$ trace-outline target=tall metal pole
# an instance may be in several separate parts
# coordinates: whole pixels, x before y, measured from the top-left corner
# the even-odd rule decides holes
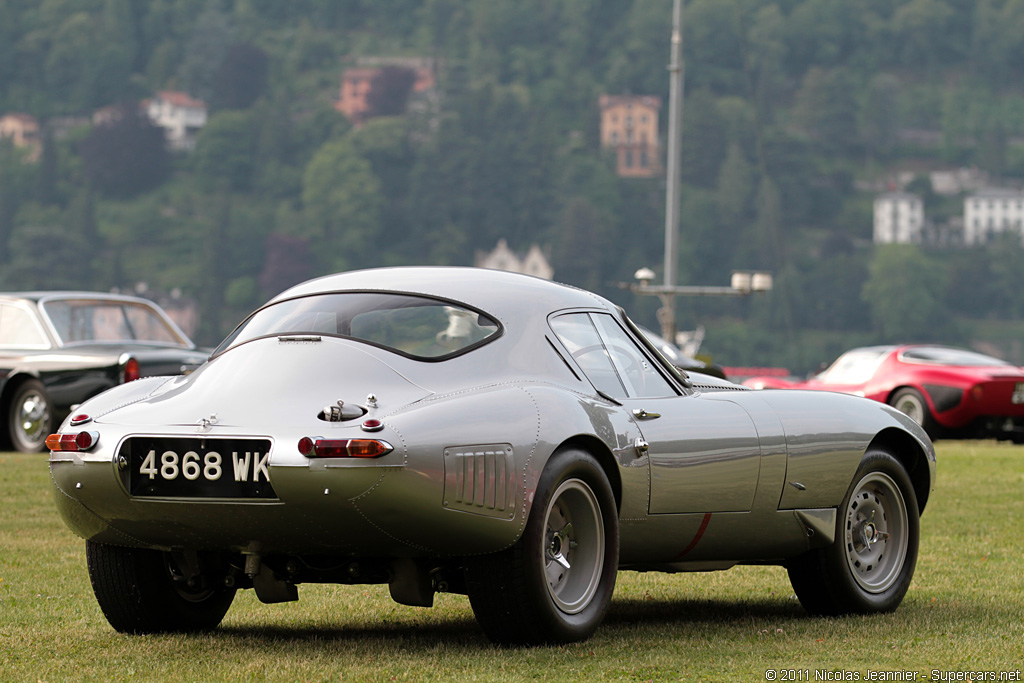
[[[666,289],[675,287],[677,278],[679,220],[681,140],[683,83],[682,38],[683,16],[682,0],[674,0],[670,63],[668,67],[670,74],[670,86],[666,176],[666,202],[664,284]],[[663,307],[659,314],[663,335],[668,340],[674,343],[676,334],[674,294],[661,295]]]

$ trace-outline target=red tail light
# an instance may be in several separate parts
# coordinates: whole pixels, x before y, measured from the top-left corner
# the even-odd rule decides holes
[[[393,448],[387,441],[372,439],[326,439],[319,437],[303,437],[298,444],[299,452],[310,458],[377,458],[391,452]]]
[[[135,358],[129,357],[123,364],[123,375],[122,382],[125,383],[139,379],[141,375],[139,362]]]
[[[50,451],[58,452],[63,451],[86,451],[94,447],[98,441],[99,437],[98,432],[92,431],[86,431],[75,433],[67,433],[63,434],[57,433],[49,435],[46,440],[46,445]]]

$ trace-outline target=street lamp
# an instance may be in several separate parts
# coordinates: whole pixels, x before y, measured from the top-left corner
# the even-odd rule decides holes
[[[770,291],[773,287],[773,277],[771,273],[762,271],[733,271],[729,286],[694,286],[672,285],[653,285],[649,282],[655,278],[655,273],[649,268],[645,267],[636,271],[634,276],[640,283],[619,283],[619,287],[643,295],[656,295],[661,300],[662,306],[658,311],[657,315],[661,328],[663,338],[674,342],[676,338],[674,308],[675,296],[718,296],[737,297]]]

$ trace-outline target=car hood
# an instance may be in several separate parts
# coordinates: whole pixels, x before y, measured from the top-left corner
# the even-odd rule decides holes
[[[78,412],[90,415],[96,424],[135,425],[141,427],[194,425],[208,421],[223,427],[239,427],[266,432],[276,425],[309,424],[326,406],[337,405],[339,400],[349,405],[365,405],[369,394],[376,396],[383,414],[431,395],[431,391],[408,379],[382,358],[387,353],[357,342],[325,337],[318,341],[282,341],[275,337],[252,341],[223,354],[186,376],[163,379],[140,380],[117,387],[82,405]]]

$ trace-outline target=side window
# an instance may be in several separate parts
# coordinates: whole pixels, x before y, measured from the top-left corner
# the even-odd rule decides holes
[[[667,380],[661,375],[635,343],[609,314],[572,313],[556,317],[551,322],[552,329],[570,352],[580,367],[597,389],[614,398],[645,397],[649,398],[674,396],[678,393]]]
[[[37,348],[42,349],[49,348],[49,344],[44,334],[32,317],[31,314],[18,307],[6,305],[0,305],[0,346],[18,348]]]

